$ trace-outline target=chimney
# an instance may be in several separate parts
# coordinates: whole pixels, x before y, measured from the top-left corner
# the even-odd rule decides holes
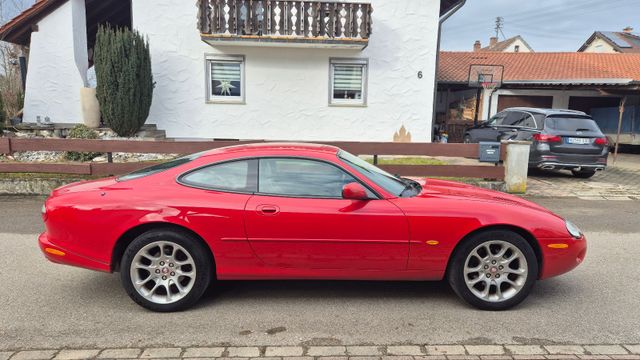
[[[634,28],[630,26],[628,26],[623,29],[624,34],[625,33],[628,33],[629,34],[633,32]]]
[[[478,40],[476,40],[473,46],[473,51],[476,52],[480,51],[482,46],[480,41]]]
[[[491,37],[490,40],[490,46],[495,46],[497,44],[498,40],[498,38],[496,37]]]

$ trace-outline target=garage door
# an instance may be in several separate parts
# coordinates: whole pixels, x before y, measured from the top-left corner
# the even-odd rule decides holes
[[[591,115],[591,110],[595,108],[605,108],[618,107],[620,103],[620,98],[616,97],[570,97],[569,105],[569,109],[581,111]]]
[[[532,96],[510,95],[500,95],[498,99],[498,112],[511,107],[523,107],[546,108],[551,108],[553,104],[553,96]]]

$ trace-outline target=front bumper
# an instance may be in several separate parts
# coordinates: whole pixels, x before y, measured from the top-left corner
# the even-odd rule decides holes
[[[572,270],[582,263],[585,258],[587,250],[587,242],[584,236],[580,239],[575,239],[570,237],[564,238],[557,238],[539,239],[541,250],[543,254],[543,260],[542,269],[539,278],[544,279],[560,275]]]
[[[110,265],[79,255],[69,251],[66,249],[51,242],[46,232],[43,232],[38,238],[39,245],[41,250],[47,259],[55,263],[69,265],[104,272],[111,272]]]

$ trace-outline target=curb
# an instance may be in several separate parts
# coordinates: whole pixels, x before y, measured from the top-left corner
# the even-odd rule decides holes
[[[0,351],[0,360],[52,360],[115,359],[174,359],[277,360],[433,360],[565,360],[573,359],[584,360],[640,360],[640,344],[591,344],[589,345],[419,345],[315,346],[223,346],[201,347],[172,347],[77,349],[42,349],[6,351]]]

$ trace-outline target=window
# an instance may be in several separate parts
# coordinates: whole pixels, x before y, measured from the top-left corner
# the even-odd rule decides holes
[[[520,112],[512,111],[514,112],[509,112],[509,114],[502,125],[508,126],[521,127],[532,128],[536,128],[536,124],[534,119],[529,113]]]
[[[601,130],[593,119],[584,117],[577,117],[565,116],[557,117],[547,117],[546,122],[546,126],[551,129],[559,131],[567,131],[572,132],[576,131],[591,132],[601,133]]]
[[[400,196],[405,190],[407,184],[401,179],[396,176],[392,175],[352,154],[341,150],[338,155],[340,159],[347,163],[357,171],[382,188],[395,195]]]
[[[245,84],[244,77],[244,56],[211,56],[207,57],[208,93],[207,100],[213,102],[220,102],[243,103],[245,96],[245,92],[244,88]]]
[[[223,190],[238,192],[250,192],[252,193],[257,191],[257,160],[242,160],[213,165],[198,169],[182,176],[179,180],[182,184],[198,187],[225,191]]]
[[[488,125],[493,126],[499,126],[503,124],[503,122],[507,115],[507,113],[503,112],[502,112],[495,115],[488,121]]]
[[[259,171],[259,192],[265,194],[280,195],[296,197],[342,198],[342,189],[344,185],[356,181],[352,176],[335,166],[319,161],[289,158],[268,158],[260,160]]]
[[[331,59],[330,64],[330,105],[366,105],[366,93],[368,69],[368,61],[365,59]]]
[[[514,48],[514,52],[519,52],[520,50],[520,45],[515,45]]]
[[[204,152],[200,152],[168,161],[163,163],[144,168],[119,177],[118,176],[117,181],[126,181],[144,177],[165,171],[182,165],[190,162],[198,158]]]

